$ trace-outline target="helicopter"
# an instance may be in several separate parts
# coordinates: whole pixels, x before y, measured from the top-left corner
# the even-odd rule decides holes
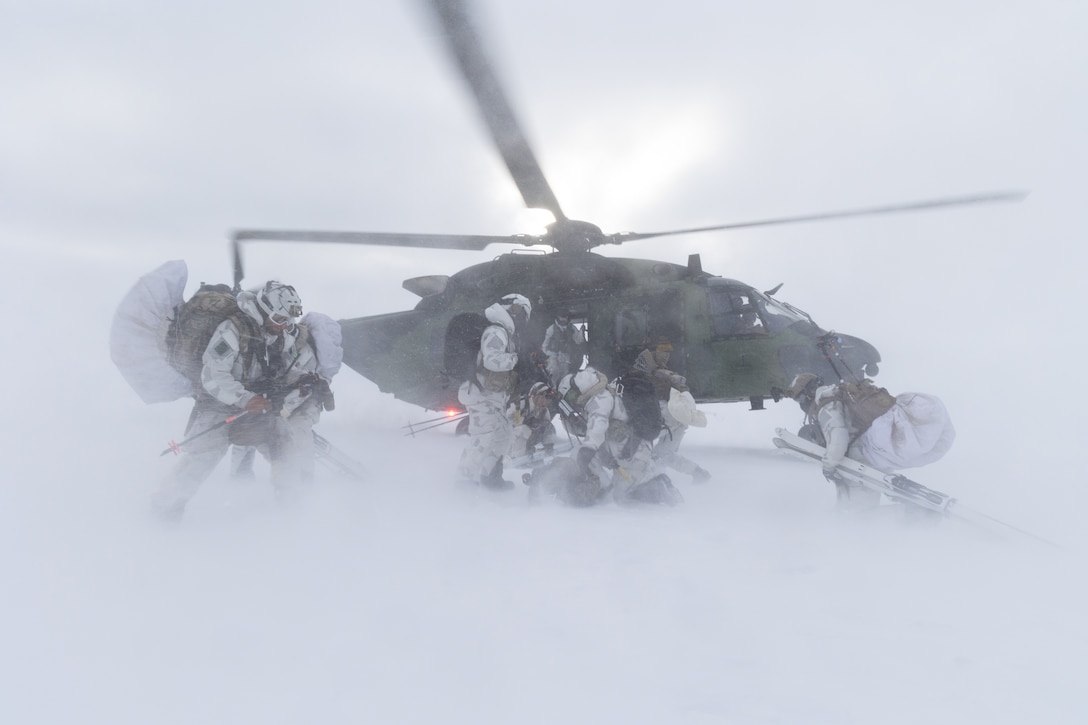
[[[660,237],[1023,199],[1021,192],[999,192],[833,212],[647,233],[604,233],[598,225],[566,217],[540,166],[489,59],[465,0],[425,0],[437,21],[452,61],[467,85],[495,145],[527,208],[548,210],[555,219],[541,235],[516,234],[511,236],[241,229],[231,235],[235,289],[243,278],[241,244],[256,241],[320,242],[480,251],[495,243],[522,247],[449,275],[424,275],[405,280],[402,287],[421,298],[414,309],[338,321],[343,334],[344,363],[399,399],[435,411],[464,411],[457,399],[457,385],[443,371],[443,349],[448,326],[460,312],[479,312],[508,293],[524,294],[534,305],[528,327],[520,335],[523,352],[539,349],[545,329],[557,313],[564,312],[586,333],[588,363],[613,378],[626,370],[641,350],[664,338],[672,347],[670,367],[684,376],[696,403],[748,402],[753,410],[763,409],[766,399],[777,400],[798,373],[813,372],[825,380],[857,381],[878,374],[881,358],[874,346],[861,339],[820,327],[805,311],[775,297],[782,284],[767,291],[704,271],[699,254],[691,254],[686,265],[654,260],[603,256],[592,251],[598,247]]]

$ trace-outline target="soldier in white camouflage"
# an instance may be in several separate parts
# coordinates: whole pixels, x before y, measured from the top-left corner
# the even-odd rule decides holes
[[[302,314],[301,301],[294,287],[272,280],[257,292],[238,292],[237,299],[238,313],[229,316],[217,326],[202,356],[201,384],[186,431],[188,437],[200,434],[183,447],[176,469],[161,484],[153,498],[153,509],[162,519],[180,520],[189,501],[224,456],[232,443],[254,446],[272,463],[272,482],[278,494],[284,494],[313,476],[313,426],[319,419],[323,405],[332,403],[327,382],[317,375],[317,357],[305,328],[295,323]],[[238,414],[245,414],[229,425],[214,426]]]
[[[839,384],[824,385],[821,379],[813,373],[803,373],[796,376],[785,393],[797,402],[820,433],[815,442],[825,447],[825,453],[821,462],[824,477],[836,486],[838,508],[845,510],[871,510],[880,504],[880,494],[858,483],[844,479],[836,470],[839,463],[845,458],[868,463],[862,452],[858,438],[860,431],[852,424],[842,399]],[[805,437],[811,440],[815,434],[809,432]]]
[[[567,375],[559,382],[558,391],[564,402],[585,422],[585,430],[573,459],[588,481],[596,485],[600,494],[610,491],[613,499],[620,504],[645,503],[675,505],[683,500],[667,475],[660,471],[653,457],[650,442],[639,438],[629,424],[629,413],[621,397],[605,375],[590,365],[581,371]]]
[[[518,329],[528,322],[532,309],[530,301],[522,294],[510,293],[483,311],[490,324],[483,330],[473,376],[458,388],[458,399],[468,412],[470,441],[462,455],[459,467],[459,478],[489,489],[498,490],[513,488],[513,483],[503,477],[503,460],[510,447],[513,425],[508,409],[511,396],[516,386],[516,367],[518,360]]]

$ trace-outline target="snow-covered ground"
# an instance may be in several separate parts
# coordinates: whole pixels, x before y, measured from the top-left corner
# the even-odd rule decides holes
[[[524,486],[503,495],[459,489],[451,477],[463,441],[444,428],[405,438],[398,427],[421,414],[383,399],[348,371],[341,382],[341,407],[320,426],[327,438],[365,462],[371,478],[359,483],[323,470],[313,490],[292,505],[278,505],[264,481],[237,484],[221,474],[206,482],[181,526],[162,526],[147,517],[147,494],[172,461],[156,455],[184,424],[185,403],[143,408],[104,361],[101,315],[93,315],[68,352],[85,358],[85,373],[61,375],[61,360],[46,361],[12,391],[22,425],[10,427],[0,520],[0,571],[4,572],[2,705],[5,721],[15,723],[601,722],[760,723],[1075,722],[1088,711],[1081,686],[1086,641],[1082,478],[1061,450],[1039,465],[1016,457],[973,459],[955,452],[917,477],[984,511],[1062,543],[1063,550],[954,523],[911,527],[896,517],[854,518],[838,514],[818,468],[774,449],[769,440],[776,425],[795,425],[799,416],[792,403],[761,412],[711,405],[709,428],[691,432],[684,448],[715,475],[705,486],[677,479],[687,502],[675,509],[528,507]],[[960,422],[970,440],[970,416]]]
[[[623,2],[479,2],[513,95],[564,210],[613,231],[687,227],[1006,188],[1031,190],[1023,204],[640,242],[602,253],[682,263],[696,251],[709,272],[772,288],[827,327],[868,339],[883,353],[881,385],[939,395],[955,422],[959,438],[946,459],[912,473],[921,482],[1062,546],[954,523],[912,527],[893,517],[844,518],[818,468],[772,448],[773,429],[798,425],[796,405],[708,406],[709,427],[691,432],[683,448],[715,475],[705,486],[676,477],[686,503],[672,510],[529,508],[524,490],[483,496],[452,484],[461,441],[444,428],[405,438],[400,426],[433,415],[397,402],[348,369],[334,381],[339,403],[318,430],[370,470],[362,483],[323,471],[312,491],[289,506],[276,503],[264,480],[240,485],[217,473],[200,491],[181,526],[162,527],[146,515],[151,490],[173,461],[157,454],[184,429],[186,403],[143,406],[108,360],[108,327],[117,302],[138,277],[168,259],[186,258],[195,284],[230,278],[225,230],[243,226],[505,234],[527,231],[517,196],[431,38],[405,3],[322,0],[291,7],[241,1],[216,5],[69,2],[25,4],[0,29],[0,75],[8,101],[0,115],[0,306],[3,316],[0,508],[0,723],[52,725],[383,723],[1002,723],[1076,723],[1088,720],[1088,612],[1083,339],[1085,100],[1084,4],[927,0],[894,11],[850,3]],[[449,273],[499,254],[270,245],[245,249],[249,283],[276,276],[297,286],[307,308],[343,318],[410,308],[402,278]]]

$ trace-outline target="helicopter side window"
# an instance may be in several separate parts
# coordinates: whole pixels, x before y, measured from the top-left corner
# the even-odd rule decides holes
[[[713,290],[708,297],[708,303],[713,334],[717,337],[730,337],[750,335],[766,335],[767,331],[753,298],[748,292],[735,290]]]
[[[644,347],[649,341],[649,322],[646,310],[639,308],[625,308],[617,314],[615,320],[614,338],[617,348]]]

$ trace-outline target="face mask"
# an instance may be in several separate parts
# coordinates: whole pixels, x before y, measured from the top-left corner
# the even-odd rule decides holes
[[[521,327],[526,321],[527,317],[524,308],[518,305],[513,305],[508,309],[508,313],[513,321],[516,327]]]

